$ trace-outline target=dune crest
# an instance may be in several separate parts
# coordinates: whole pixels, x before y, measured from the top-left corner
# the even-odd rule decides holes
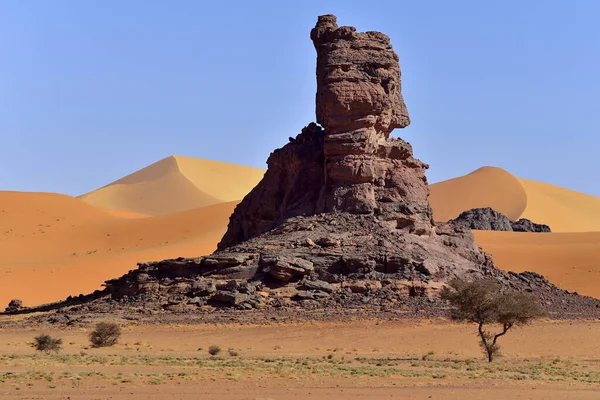
[[[527,193],[528,204],[521,217],[536,221],[541,221],[550,226],[553,232],[585,232],[600,231],[600,198],[541,182],[518,178]]]
[[[152,216],[165,215],[178,212],[241,199],[258,183],[264,174],[264,170],[230,163],[179,156],[170,156],[94,191],[78,197],[92,205],[102,208]]]
[[[600,198],[549,184],[516,177],[501,168],[491,167],[483,167],[467,175],[430,185],[430,203],[434,212],[434,218],[439,221],[445,221],[456,218],[461,212],[474,208],[490,207],[512,219],[526,218],[535,222],[549,225],[553,232],[585,232],[600,231]]]
[[[490,207],[514,220],[518,219],[527,208],[527,193],[519,180],[508,172],[500,168],[486,166],[478,169],[466,175],[430,185],[430,193],[429,201],[434,213],[434,218],[438,221],[447,221],[455,218],[462,212],[474,208],[481,208]]]

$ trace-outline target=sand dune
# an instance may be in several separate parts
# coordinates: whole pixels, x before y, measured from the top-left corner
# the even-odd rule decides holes
[[[527,270],[540,273],[545,276],[553,283],[565,289],[578,292],[582,294],[600,298],[600,232],[550,233],[534,233],[474,231],[476,241],[487,251],[491,253],[497,266],[503,269],[518,272]]]
[[[116,277],[136,267],[137,262],[184,256],[191,257],[207,254],[213,251],[226,229],[229,216],[238,202],[228,202],[158,217],[146,217],[96,208],[79,199],[57,194],[37,193],[0,192],[0,306],[4,306],[11,298],[19,298],[29,305],[59,300],[67,296],[90,292],[100,287],[104,280]]]
[[[212,253],[226,229],[229,216],[237,203],[263,175],[262,170],[228,164],[182,157],[169,157],[96,191],[77,198],[51,193],[0,192],[0,307],[13,298],[20,298],[30,305],[53,301],[98,289],[103,281],[120,275],[136,267],[137,262],[176,257],[192,257]],[[499,168],[485,167],[465,176],[431,185],[431,202],[436,219],[446,220],[454,217],[467,208],[490,206],[514,219],[524,217],[550,225],[556,234],[531,234],[492,232],[475,232],[477,241],[492,254],[500,268],[517,271],[530,270],[541,273],[562,287],[600,298],[600,232],[572,233],[576,231],[600,231],[600,199],[547,184],[517,178]]]
[[[516,219],[525,211],[527,204],[527,195],[519,180],[501,168],[491,167],[483,167],[464,176],[430,185],[431,194],[429,198],[436,220],[445,221],[457,217],[461,212],[472,208],[491,207],[512,219]]]
[[[164,215],[186,210],[242,199],[263,177],[265,170],[235,164],[178,156],[170,156],[101,188],[80,196],[86,202],[97,207],[153,216]]]
[[[581,232],[600,231],[600,198],[584,194],[556,186],[544,183],[523,179],[519,179],[527,194],[527,206],[521,217],[527,218],[534,221],[542,221],[550,226],[554,232]]]
[[[491,207],[512,219],[527,218],[535,222],[548,224],[554,232],[577,232],[600,231],[600,198],[584,194],[548,184],[515,177],[503,169],[492,167],[483,167],[467,175],[437,183],[431,185],[430,201],[436,220],[445,221],[456,217],[463,211],[478,207]]]

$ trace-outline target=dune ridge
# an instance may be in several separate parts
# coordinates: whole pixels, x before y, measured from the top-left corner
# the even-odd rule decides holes
[[[226,230],[229,217],[241,198],[261,179],[264,171],[241,166],[227,168],[230,164],[183,157],[169,157],[94,191],[78,198],[54,193],[0,192],[0,307],[13,298],[20,298],[30,305],[54,301],[100,288],[101,283],[135,268],[138,262],[180,257],[194,257],[211,253]],[[540,223],[548,223],[556,234],[525,234],[514,232],[474,232],[477,242],[492,255],[501,269],[517,271],[530,270],[541,273],[562,287],[585,294],[600,297],[600,223],[600,199],[552,185],[515,177],[503,169],[492,167],[483,167],[464,176],[431,185],[431,204],[437,220],[451,219],[467,208],[491,206],[513,219],[524,217]],[[237,177],[221,177],[230,173],[238,173]],[[233,201],[223,201],[237,196]],[[196,207],[200,203],[209,205]]]
[[[137,262],[157,260],[182,256],[193,257],[211,253],[226,230],[228,219],[238,202],[228,202],[155,217],[147,217],[97,208],[79,199],[64,195],[49,193],[0,192],[0,306],[5,306],[12,298],[19,298],[29,305],[45,303],[96,290],[106,280],[119,276],[136,267]]]
[[[242,199],[262,178],[264,170],[230,163],[180,156],[170,156],[96,190],[78,197],[94,206],[108,209],[153,216],[168,214]]]
[[[516,177],[501,168],[493,167],[484,167],[466,175],[430,185],[430,202],[436,220],[443,221],[455,218],[463,211],[477,207],[491,207],[512,219],[526,218],[535,222],[549,225],[553,233],[536,233],[473,231],[477,243],[492,255],[497,266],[507,271],[522,272],[526,270],[541,273],[558,286],[581,294],[600,298],[600,198],[541,182]]]
[[[462,212],[471,208],[490,207],[512,219],[526,218],[535,222],[549,225],[553,232],[585,232],[600,231],[600,198],[549,184],[516,177],[501,168],[493,167],[483,167],[466,175],[430,185],[431,194],[429,199],[436,220],[445,221],[455,218]]]
[[[466,175],[430,185],[430,193],[429,201],[434,213],[435,220],[445,221],[455,218],[463,211],[474,208],[490,207],[514,220],[519,218],[527,207],[527,193],[519,180],[503,169],[495,167],[484,166]]]

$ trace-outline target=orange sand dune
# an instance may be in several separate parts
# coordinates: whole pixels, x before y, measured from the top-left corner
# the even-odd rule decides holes
[[[600,231],[600,198],[584,194],[553,185],[524,179],[519,179],[527,194],[527,206],[521,217],[536,221],[542,221],[550,226],[554,232],[581,232]]]
[[[177,156],[171,156],[142,169],[97,190],[80,196],[85,202],[98,207],[146,215],[165,215],[181,211],[242,199],[263,177],[265,170],[223,162]]]
[[[512,219],[527,218],[535,222],[549,225],[553,232],[581,232],[600,231],[600,198],[580,193],[567,189],[548,184],[515,177],[503,169],[492,167],[483,167],[467,175],[431,185],[430,203],[436,220],[445,221],[456,217],[463,211],[478,207],[491,207]]]
[[[517,219],[525,211],[527,204],[527,195],[519,180],[504,170],[496,167],[483,167],[464,176],[448,180],[430,185],[431,194],[429,199],[436,220],[445,221],[455,218],[463,211],[473,208],[490,207],[512,219]]]
[[[545,276],[553,283],[565,289],[576,291],[581,294],[600,298],[600,232],[541,233],[500,232],[488,231],[473,231],[476,241],[482,246],[484,250],[491,253],[497,266],[505,270],[520,272],[527,270],[537,272]]]
[[[4,306],[11,298],[21,298],[27,305],[32,305],[59,300],[71,295],[90,292],[99,288],[105,280],[119,276],[136,266],[136,262],[178,257],[195,257],[212,252],[226,229],[229,217],[238,202],[229,202],[157,217],[136,218],[129,214],[121,215],[92,206],[79,199],[57,194],[37,193],[0,192],[0,306]]]

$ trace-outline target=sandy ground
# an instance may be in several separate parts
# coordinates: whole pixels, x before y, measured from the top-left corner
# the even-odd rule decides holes
[[[454,399],[458,396],[466,398],[513,399],[597,399],[600,388],[600,321],[555,322],[541,321],[510,333],[501,341],[505,355],[491,364],[484,361],[477,345],[474,326],[451,324],[442,320],[414,322],[369,321],[338,323],[308,323],[261,326],[220,325],[182,326],[133,326],[125,328],[121,343],[111,348],[89,349],[86,328],[52,331],[49,326],[43,331],[64,338],[64,349],[57,355],[36,355],[27,343],[42,330],[0,330],[0,398],[88,399],[179,398],[241,399],[366,398]],[[216,357],[208,356],[207,349],[210,345],[218,345],[224,350]],[[227,353],[230,347],[238,353],[233,356]]]
[[[475,238],[485,251],[491,253],[497,266],[503,269],[517,272],[534,271],[543,274],[553,283],[563,288],[600,299],[600,232],[548,233],[533,233],[474,231]]]
[[[79,197],[91,205],[103,208],[126,211],[148,215],[164,215],[226,202],[241,200],[263,177],[265,170],[223,162],[178,156],[170,156],[101,188]]]

